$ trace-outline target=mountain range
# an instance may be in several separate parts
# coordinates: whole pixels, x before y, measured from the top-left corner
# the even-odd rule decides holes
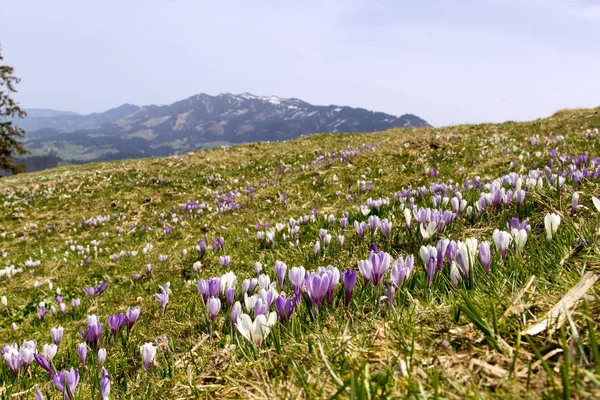
[[[169,155],[217,146],[248,142],[285,140],[312,133],[359,132],[379,131],[397,127],[404,128],[430,126],[426,121],[414,115],[406,114],[398,117],[384,113],[343,106],[316,106],[295,98],[281,98],[274,96],[258,96],[247,93],[236,95],[226,93],[213,96],[202,93],[169,105],[157,105],[141,106],[125,104],[101,113],[93,113],[88,115],[44,109],[29,109],[27,118],[15,122],[27,131],[26,146],[31,152],[33,157],[41,157],[50,154],[61,160],[69,162],[86,162]]]

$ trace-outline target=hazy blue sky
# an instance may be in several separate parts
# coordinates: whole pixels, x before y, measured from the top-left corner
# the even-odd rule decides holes
[[[40,1],[18,0],[3,8],[0,18],[0,39],[6,63],[14,66],[21,80],[18,97],[23,107],[49,108],[87,113],[101,111],[127,102],[137,104],[167,104],[201,92],[212,94],[227,92],[296,97],[317,104],[339,104],[363,107],[395,114],[414,113],[437,125],[472,122],[532,119],[548,115],[561,108],[600,106],[600,0],[440,0],[436,1],[316,0],[203,1],[199,0]]]

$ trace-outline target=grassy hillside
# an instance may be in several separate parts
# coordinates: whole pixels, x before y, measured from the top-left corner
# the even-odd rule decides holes
[[[0,345],[17,343],[18,349],[5,347],[0,372],[0,398],[34,398],[35,387],[52,399],[62,398],[49,373],[34,362],[24,340],[36,340],[36,352],[49,355],[41,346],[52,342],[50,330],[61,325],[65,331],[53,361],[53,370],[78,369],[77,399],[100,398],[98,348],[107,349],[103,366],[111,379],[110,398],[355,398],[600,398],[599,326],[600,211],[591,198],[600,195],[600,109],[557,112],[553,117],[530,122],[396,130],[372,134],[317,135],[286,142],[251,144],[196,152],[181,156],[65,167],[0,180],[0,292],[8,305],[0,305]],[[228,305],[228,295],[242,307],[241,331],[257,315],[274,313],[255,334],[257,345],[232,328],[231,313],[240,306]],[[113,337],[107,318],[139,305],[141,314],[131,329],[125,326]],[[548,213],[560,215],[560,223],[549,241],[544,224]],[[145,371],[139,346],[156,347],[156,355]],[[508,242],[505,258],[496,247],[494,230],[504,231]],[[355,271],[357,284],[345,305],[350,276]],[[97,342],[94,336],[95,323],[94,314],[104,326]],[[302,265],[309,276],[294,289]],[[283,262],[287,266],[282,288],[277,276]],[[86,367],[82,365],[77,349],[87,349]],[[558,304],[552,318],[544,317],[569,292],[568,301]],[[362,239],[353,225],[366,222]],[[580,194],[577,207],[572,207],[573,192]],[[321,288],[328,293],[319,306]],[[489,270],[485,246],[490,243]],[[159,299],[169,298],[163,311]],[[114,327],[122,317],[110,317]],[[405,261],[413,254],[414,267]],[[16,375],[9,361],[17,363]],[[263,270],[255,274],[257,261]]]

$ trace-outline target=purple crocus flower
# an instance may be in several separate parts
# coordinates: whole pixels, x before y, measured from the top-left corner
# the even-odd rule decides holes
[[[40,302],[37,308],[37,316],[39,320],[43,321],[44,318],[47,312],[47,310],[44,302]]]
[[[196,250],[200,253],[200,257],[198,258],[202,259],[205,255],[207,250],[206,245],[206,241],[202,240],[200,242],[199,240],[197,247],[196,245]]]
[[[80,360],[85,369],[87,352],[87,347],[86,343],[80,343],[76,345],[76,350]]]
[[[354,223],[354,228],[357,234],[361,240],[364,238],[364,232],[367,225],[364,221],[359,223],[360,222],[356,221]]]
[[[320,241],[318,240],[316,240],[314,245],[313,252],[314,257],[316,258],[320,250]]]
[[[495,230],[493,234],[493,238],[497,249],[501,254],[502,261],[504,260],[509,246],[513,239],[512,235],[508,232],[505,231]]]
[[[208,280],[204,280],[200,279],[202,280],[198,280],[197,286],[197,290],[202,296],[205,305],[208,300],[210,293],[209,286],[209,282]]]
[[[95,295],[95,287],[91,286],[93,287],[88,287],[84,288],[84,292],[91,298],[93,298]]]
[[[80,306],[81,300],[77,298],[78,299],[72,299],[71,301],[72,307],[73,309],[77,309]]]
[[[261,298],[258,298],[254,306],[254,315],[255,317],[259,315],[268,315],[269,311],[269,305],[266,301]]]
[[[160,254],[159,257],[159,261],[162,263],[166,262],[168,258],[168,256],[164,254]]]
[[[45,400],[45,399],[41,391],[36,386],[35,394],[36,400]]]
[[[280,290],[283,290],[284,286],[284,283],[287,267],[285,263],[281,261],[277,260],[275,263],[274,268],[276,274],[278,278],[279,286]]]
[[[448,243],[446,250],[445,255],[449,266],[455,259],[458,248],[458,245],[456,241],[452,240]]]
[[[294,308],[294,303],[291,298],[287,298],[283,295],[280,295],[275,301],[275,306],[278,314],[282,322],[286,323],[290,318]]]
[[[324,274],[320,275],[316,273],[310,273],[306,279],[306,289],[312,304],[318,308],[320,308],[321,304],[325,297],[329,289],[331,278],[330,274]]]
[[[389,254],[383,251],[379,252],[371,251],[367,260],[362,260],[358,262],[358,268],[366,282],[368,281],[372,282],[376,286],[378,286],[391,263],[391,258]]]
[[[391,280],[396,286],[398,288],[403,285],[410,275],[414,266],[414,259],[413,255],[408,255],[405,261],[401,255],[396,261],[394,265],[391,270]]]
[[[5,345],[2,350],[2,355],[6,363],[12,371],[15,377],[18,375],[19,369],[22,363],[22,359],[18,349],[17,343],[12,345]],[[35,360],[35,352],[33,356]]]
[[[35,355],[34,353],[34,358],[37,364],[42,368],[48,372],[49,372],[52,377],[55,373],[54,369],[52,366],[51,362],[45,357],[41,355],[36,353]]]
[[[58,390],[63,393],[65,399],[70,400],[74,398],[76,389],[79,382],[79,373],[77,369],[72,368],[69,370],[64,370],[57,374],[52,377],[53,382]]]
[[[482,265],[485,271],[489,274],[490,272],[491,260],[491,256],[490,243],[488,242],[481,242],[479,246],[479,257]]]
[[[50,333],[51,338],[54,344],[58,346],[59,346],[63,336],[64,332],[64,330],[62,326],[57,327],[59,328],[51,328]]]
[[[234,302],[235,298],[235,287],[234,286],[226,288],[225,293],[225,294],[227,301],[228,306],[231,307]]]
[[[426,268],[427,273],[428,277],[428,287],[432,287],[431,286],[436,269],[437,261],[437,249],[432,246],[421,246],[420,250],[420,254]]]
[[[230,256],[219,256],[219,260],[220,264],[224,267],[228,267],[230,262]]]
[[[341,274],[341,278],[344,286],[345,296],[345,302],[346,306],[349,305],[356,282],[356,271],[352,270],[346,270]]]
[[[128,329],[130,331],[133,327],[140,315],[141,311],[140,307],[138,306],[137,306],[132,308],[128,307],[126,311],[125,317],[126,317]]]
[[[380,226],[379,226],[383,237],[387,240],[389,235],[390,235],[392,228],[393,223],[386,219],[384,219],[380,221]]]
[[[219,298],[217,297],[210,297],[207,303],[207,307],[208,313],[212,323],[218,314],[220,310],[221,306],[221,302]]]
[[[442,238],[442,239],[438,241],[436,248],[437,248],[437,269],[441,271],[443,268],[443,263],[445,254],[450,243],[450,240],[446,239],[447,238]]]
[[[87,322],[88,328],[86,332],[86,341],[92,348],[96,348],[103,328],[103,324],[101,324],[98,318],[94,315],[89,315],[87,318]]]
[[[107,282],[106,281],[102,281],[99,285],[94,288],[95,292],[95,296],[99,296],[105,292],[107,290],[108,286]]]
[[[295,267],[291,268],[288,274],[288,278],[293,289],[295,295],[299,295],[302,288],[303,288],[306,274],[305,268],[301,266],[299,267]]]
[[[111,382],[111,378],[110,376],[104,367],[101,370],[101,375],[99,383],[100,388],[100,392],[102,400],[108,400],[109,398]]]
[[[333,294],[335,290],[339,283],[340,278],[340,274],[339,270],[335,267],[328,265],[324,271],[321,267],[317,271],[317,273],[328,273],[330,276],[330,282],[329,287],[327,291],[326,297],[329,304],[332,304],[333,298]]]
[[[241,303],[237,300],[231,309],[231,311],[230,315],[232,323],[232,326],[235,330],[235,327],[237,323],[237,319],[241,316],[242,312],[242,310]]]
[[[114,337],[118,336],[117,335],[124,326],[127,321],[127,319],[125,315],[121,313],[115,313],[117,314],[110,315],[108,318],[108,324]]]

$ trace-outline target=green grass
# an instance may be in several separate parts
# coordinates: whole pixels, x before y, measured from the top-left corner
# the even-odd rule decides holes
[[[528,191],[523,207],[509,206],[458,219],[428,240],[423,240],[414,217],[409,231],[405,229],[401,202],[394,200],[394,193],[440,181],[463,184],[465,179],[493,180],[511,172],[526,174],[535,162],[540,169],[548,165],[550,148],[575,157],[587,150],[590,159],[600,156],[600,137],[590,132],[600,126],[600,109],[560,111],[550,118],[529,122],[398,130],[369,134],[315,135],[287,142],[252,144],[207,150],[165,158],[69,166],[0,179],[0,269],[10,265],[25,270],[9,279],[0,276],[0,296],[7,296],[8,308],[0,310],[0,345],[35,339],[40,347],[50,341],[50,328],[62,325],[66,331],[53,365],[59,370],[77,367],[81,375],[77,393],[79,399],[100,398],[95,350],[88,349],[88,368],[83,370],[75,350],[87,315],[96,314],[105,326],[99,345],[108,349],[105,367],[112,378],[111,398],[354,398],[600,398],[600,363],[597,334],[600,314],[598,282],[570,312],[565,325],[531,337],[521,333],[540,318],[589,270],[597,274],[600,266],[599,234],[600,216],[590,197],[600,197],[600,180],[586,180],[579,186],[569,180],[560,193],[548,185]],[[207,311],[195,287],[196,244],[207,236],[209,249],[202,261],[201,280],[233,270],[237,275],[236,299],[240,297],[242,279],[254,277],[254,262],[262,262],[264,272],[276,281],[273,265],[279,259],[290,268],[302,265],[309,272],[326,265],[357,270],[357,283],[351,303],[345,308],[343,284],[336,289],[331,306],[326,301],[317,314],[305,294],[288,323],[278,322],[259,349],[232,330],[225,299],[210,338]],[[442,236],[456,241],[472,237],[492,243],[492,268],[488,276],[477,260],[471,285],[452,285],[447,264],[429,286],[419,251],[421,245],[435,245]],[[379,289],[363,284],[356,262],[367,258],[372,242],[395,258],[413,254],[416,266],[389,306]],[[16,380],[6,364],[0,365],[0,398],[32,398],[35,386],[52,398],[61,399],[48,374],[34,363],[27,372],[21,371]],[[495,251],[491,234],[515,217],[527,219],[532,230],[522,254],[511,249],[503,262]],[[388,197],[390,202],[369,213],[393,221],[392,235],[386,241],[380,234],[359,240],[351,224],[367,219],[358,206],[378,197]],[[122,334],[113,342],[106,317],[140,304],[141,316],[130,335]],[[53,305],[57,287],[68,305],[66,314],[48,315],[40,322],[35,314],[38,302]],[[301,224],[297,249],[289,243],[288,220],[311,214],[313,207],[319,211],[314,223]],[[256,239],[256,223],[286,224],[269,247]],[[172,210],[189,200],[205,201],[211,208],[191,219]],[[145,373],[138,347],[148,341],[159,345],[155,366]],[[240,209],[217,213],[216,196],[237,190]],[[544,216],[551,211],[561,215],[562,221],[550,244],[545,241]],[[333,235],[330,249],[313,256],[313,245],[323,227]],[[165,282],[172,282],[170,300],[163,315],[154,295]],[[91,302],[82,289],[107,280],[109,290]],[[342,161],[329,154],[363,146],[376,145]],[[572,218],[569,207],[573,190],[579,191],[581,207]],[[82,225],[83,220],[109,214],[111,220],[97,226]],[[471,207],[479,199],[480,190],[460,190]],[[434,207],[430,194],[414,196],[417,207]],[[213,254],[209,244],[220,235],[225,239],[224,250]],[[134,274],[144,274],[146,264],[152,264],[151,276],[134,281]],[[232,256],[227,270],[219,265],[219,255]],[[343,232],[338,219],[348,212],[349,225]],[[114,261],[110,256],[122,252],[138,251]],[[81,308],[73,311],[70,300],[81,298]],[[25,267],[29,258],[41,261],[38,267]],[[346,237],[342,250],[336,245],[339,233]],[[173,227],[172,233],[163,233],[162,225]],[[329,214],[336,216],[333,225],[326,221]],[[166,263],[159,262],[160,253],[168,256]],[[330,162],[311,163],[323,156]],[[286,279],[285,294],[293,292]],[[154,247],[146,253],[142,252],[149,242]],[[565,168],[556,160],[552,168]]]

